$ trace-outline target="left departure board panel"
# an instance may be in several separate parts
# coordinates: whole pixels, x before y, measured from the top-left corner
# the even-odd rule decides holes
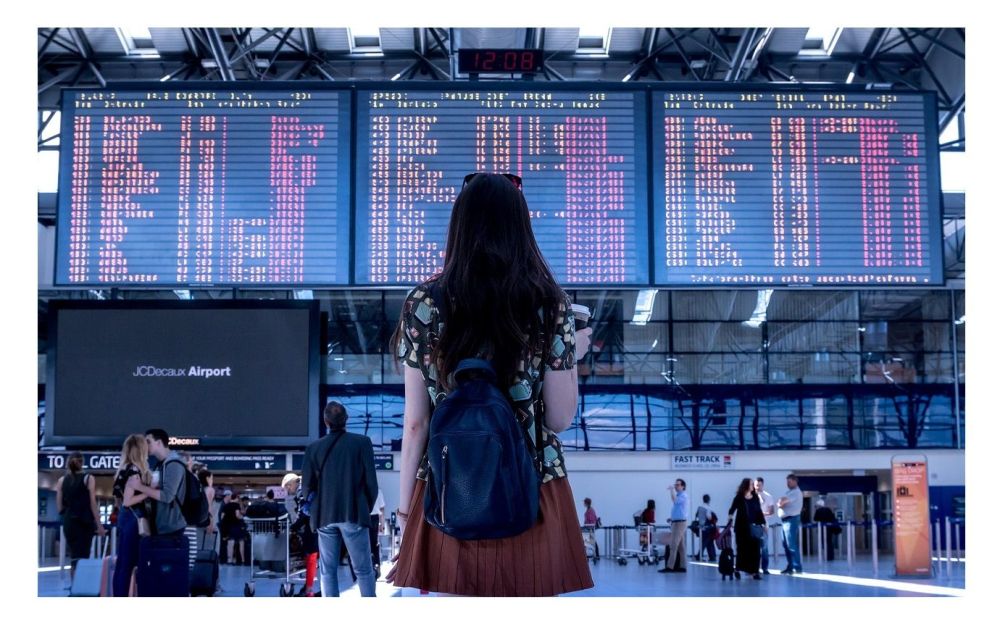
[[[349,284],[350,210],[350,91],[337,89],[216,87],[191,89],[66,90],[63,94],[62,141],[57,239],[56,285],[164,286],[317,285]]]

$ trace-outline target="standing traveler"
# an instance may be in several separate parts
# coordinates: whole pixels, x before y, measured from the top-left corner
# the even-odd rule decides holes
[[[301,479],[296,473],[290,472],[283,477],[282,484],[286,491],[286,508],[292,521],[291,530],[299,535],[302,542],[302,552],[304,557],[306,574],[303,587],[295,596],[313,597],[314,593],[313,589],[318,567],[318,543],[317,534],[311,529],[309,513],[309,504],[301,489]]]
[[[113,494],[119,506],[117,553],[113,578],[113,595],[119,597],[129,597],[134,569],[138,566],[139,559],[140,537],[151,535],[151,525],[145,496],[135,491],[134,487],[127,486],[129,481],[134,475],[144,484],[151,484],[151,474],[148,468],[148,446],[143,434],[133,434],[126,438],[123,444],[119,467],[114,478],[113,487]]]
[[[239,550],[240,564],[246,555],[245,537],[242,525],[243,513],[239,499],[232,491],[227,489],[223,494],[223,501],[219,511],[219,519],[221,535],[226,539],[226,555],[225,562],[234,565],[238,565],[235,552]]]
[[[585,508],[583,526],[590,528],[590,534],[593,545],[596,559],[600,559],[599,547],[593,530],[600,526],[600,519],[592,505],[592,500],[588,497],[583,500]]]
[[[378,493],[378,487],[374,464],[374,453],[371,441],[367,436],[346,432],[347,415],[345,407],[337,402],[329,402],[322,413],[329,432],[326,436],[308,446],[305,453],[302,478],[302,491],[305,496],[315,492],[310,508],[310,523],[319,538],[319,566],[322,597],[336,597],[340,594],[337,575],[342,541],[346,547],[357,575],[362,597],[375,597],[375,572],[372,563],[368,529],[371,525],[370,514]]]
[[[769,575],[769,542],[771,527],[775,524],[780,524],[780,519],[777,514],[776,502],[770,493],[764,490],[764,481],[762,477],[757,477],[754,484],[754,488],[760,500],[762,511],[765,517],[766,525],[764,531],[764,535],[761,539],[760,544],[761,562],[762,574],[765,576]]]
[[[816,503],[817,507],[813,517],[813,521],[821,525],[821,529],[825,535],[826,557],[827,561],[834,561],[834,548],[837,537],[842,531],[833,510],[828,507],[823,499],[818,499]]]
[[[728,511],[730,521],[735,517],[734,527],[737,545],[736,552],[736,569],[750,575],[755,579],[762,579],[759,573],[760,565],[760,539],[764,534],[766,520],[761,509],[760,500],[753,488],[753,484],[750,478],[743,478]]]
[[[686,490],[686,482],[679,477],[669,489],[672,501],[672,508],[669,522],[671,526],[670,551],[665,567],[658,572],[686,572],[685,536],[688,524],[689,512],[689,502]]]
[[[549,596],[593,587],[558,433],[568,428],[576,414],[578,394],[576,361],[589,349],[589,328],[577,332],[569,298],[558,285],[535,240],[519,176],[473,173],[467,176],[451,212],[443,271],[414,288],[405,299],[393,343],[404,366],[405,399],[398,521],[404,530],[398,561],[387,577],[394,585],[451,594],[481,596]],[[431,443],[434,427],[454,416],[449,410],[460,407],[465,394],[491,396],[489,410],[504,425],[490,424],[514,442],[510,451],[494,452],[486,441],[469,437],[473,456],[457,447],[452,460],[459,469],[469,470],[468,461],[504,468],[483,477],[460,475],[475,482],[475,490],[450,489],[452,505],[476,504],[474,523],[460,537],[447,533],[444,492],[453,486],[432,468],[446,469],[447,449]],[[504,508],[518,525],[507,527],[489,517]],[[494,489],[519,495],[516,501],[500,504]],[[453,512],[461,523],[468,511]]]
[[[795,572],[802,572],[801,556],[799,546],[798,534],[801,522],[801,512],[803,505],[803,497],[802,492],[798,487],[797,476],[791,472],[786,478],[788,490],[778,501],[778,513],[781,519],[783,538],[783,544],[788,564],[781,574],[791,574]]]
[[[198,549],[202,549],[206,548],[206,542],[211,542],[211,549],[217,550],[219,534],[217,520],[217,509],[215,501],[214,474],[205,466],[196,467],[196,475],[204,491],[209,507],[209,520],[206,526],[197,528],[197,545]]]
[[[92,475],[83,473],[83,455],[79,452],[72,452],[66,460],[67,473],[56,482],[56,501],[62,521],[62,528],[71,561],[71,582],[75,574],[76,566],[78,561],[89,557],[94,534],[102,536],[106,533],[101,521],[96,501],[96,481]]]
[[[701,539],[701,547],[699,548],[698,559],[701,560],[702,552],[707,549],[709,561],[716,561],[716,556],[715,541],[717,534],[717,515],[710,505],[710,496],[706,493],[703,497],[703,504],[698,507],[695,518],[699,526]]]

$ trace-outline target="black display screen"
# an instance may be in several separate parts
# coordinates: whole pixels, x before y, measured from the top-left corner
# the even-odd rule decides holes
[[[164,428],[171,436],[198,440],[200,445],[304,445],[317,434],[318,419],[319,369],[318,346],[318,307],[315,302],[236,302],[225,304],[134,301],[121,303],[59,302],[51,303],[47,393],[47,444],[119,444],[126,435],[153,427]]]

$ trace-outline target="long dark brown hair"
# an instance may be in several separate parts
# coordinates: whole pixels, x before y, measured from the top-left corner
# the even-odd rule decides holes
[[[456,198],[450,220],[443,271],[435,278],[445,302],[436,304],[448,322],[431,353],[431,360],[438,367],[438,388],[448,389],[450,375],[462,359],[476,356],[482,348],[490,355],[500,383],[505,387],[512,383],[520,360],[540,349],[545,357],[549,352],[559,306],[566,296],[556,282],[538,246],[532,230],[529,210],[523,194],[505,176],[490,174],[475,176]],[[399,324],[391,342],[394,350],[398,348],[404,326]]]
[[[737,491],[737,495],[741,496],[745,496],[748,491],[752,491],[752,482],[750,478],[743,478],[741,482]],[[753,493],[756,494],[755,490]]]

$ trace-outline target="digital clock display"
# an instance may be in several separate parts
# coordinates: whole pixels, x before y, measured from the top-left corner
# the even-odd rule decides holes
[[[541,71],[543,63],[542,49],[468,49],[459,51],[459,73],[533,73]]]

